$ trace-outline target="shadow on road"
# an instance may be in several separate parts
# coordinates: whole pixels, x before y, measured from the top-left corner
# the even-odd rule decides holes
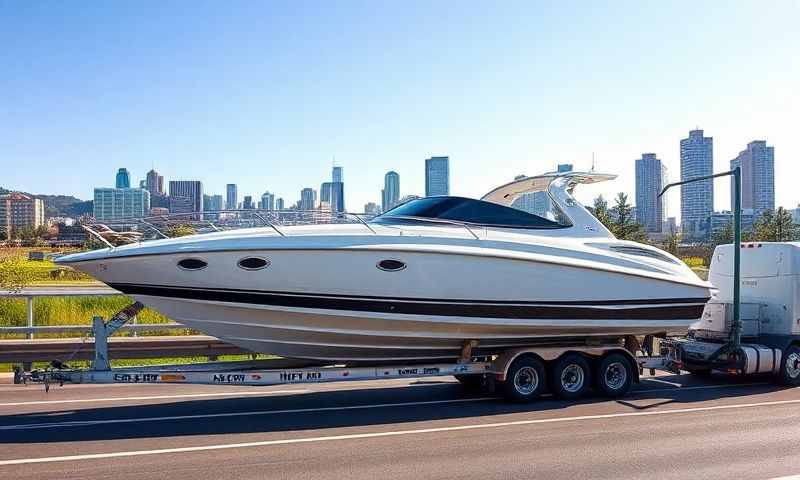
[[[778,391],[781,387],[765,384],[765,380],[746,380],[726,377],[698,379],[687,376],[663,376],[660,383],[645,380],[625,399],[614,402],[607,399],[591,396],[579,402],[558,400],[553,397],[545,397],[531,404],[510,404],[482,393],[467,392],[459,383],[424,381],[412,385],[365,388],[353,386],[351,390],[333,390],[290,395],[192,400],[124,406],[103,406],[80,409],[43,410],[33,413],[0,415],[0,426],[124,419],[139,419],[135,422],[71,426],[67,427],[0,431],[0,444],[47,443],[259,433],[311,430],[485,417],[524,413],[553,412],[567,416],[573,414],[565,409],[589,405],[592,412],[581,411],[580,415],[620,411],[620,405],[632,411],[652,409],[670,404],[677,404],[684,408],[707,401]],[[178,419],[165,417],[215,415],[208,417]],[[674,388],[662,381],[682,383],[684,388]],[[401,406],[395,404],[431,401],[432,403]],[[373,407],[381,404],[394,404],[390,406]]]

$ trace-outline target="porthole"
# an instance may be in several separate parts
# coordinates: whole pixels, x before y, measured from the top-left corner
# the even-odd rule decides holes
[[[263,258],[257,257],[247,257],[242,259],[238,262],[238,266],[243,269],[248,270],[259,270],[265,268],[269,265],[269,261]]]
[[[387,259],[379,262],[377,265],[378,268],[385,271],[397,271],[402,270],[407,267],[404,262],[397,260],[391,259]]]
[[[177,266],[182,269],[191,271],[200,270],[206,268],[208,264],[204,260],[196,258],[186,258],[178,261]]]

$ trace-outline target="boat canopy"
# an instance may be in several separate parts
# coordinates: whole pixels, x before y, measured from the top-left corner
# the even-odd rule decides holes
[[[482,200],[508,206],[512,204],[519,196],[528,193],[550,191],[552,185],[563,185],[570,194],[577,184],[592,184],[615,179],[617,175],[592,172],[555,172],[533,177],[525,177],[496,188],[483,196]]]
[[[450,196],[435,196],[412,200],[398,206],[377,217],[371,221],[378,223],[391,223],[421,221],[428,219],[446,221],[467,223],[476,225],[515,228],[550,229],[563,228],[569,226],[522,210],[498,204],[469,198]]]

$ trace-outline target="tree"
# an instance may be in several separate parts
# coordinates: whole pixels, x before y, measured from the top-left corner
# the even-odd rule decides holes
[[[664,240],[663,249],[673,255],[678,257],[679,253],[679,246],[681,238],[680,234],[671,229],[667,235]]]
[[[608,209],[608,202],[600,195],[594,199],[593,207],[591,210],[595,217],[607,228],[611,231],[611,221]]]
[[[628,202],[628,196],[624,192],[620,192],[615,199],[615,204],[612,210],[615,218],[611,219],[611,231],[618,239],[640,241],[646,240],[646,235],[644,231],[644,227],[633,219],[633,212],[632,207]]]
[[[798,228],[794,223],[791,214],[782,207],[780,207],[776,210],[767,210],[758,218],[754,225],[754,236],[756,241],[770,241],[777,242],[792,241],[798,239]]]
[[[167,236],[172,238],[176,237],[180,237],[184,236],[193,235],[197,233],[195,228],[191,225],[187,224],[179,224],[171,227],[165,232]]]

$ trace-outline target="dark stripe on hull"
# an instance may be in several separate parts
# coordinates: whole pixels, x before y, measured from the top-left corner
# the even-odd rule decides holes
[[[310,294],[293,294],[244,290],[212,289],[130,284],[112,284],[109,286],[126,294],[271,306],[397,314],[467,317],[527,319],[580,320],[676,320],[700,318],[707,299],[666,299],[590,302],[577,304],[569,302],[495,302],[491,304],[466,300],[441,300],[434,303],[409,300],[348,297],[335,297]],[[598,305],[612,306],[623,305],[623,308],[599,308]],[[658,304],[691,303],[687,305],[658,305]]]

